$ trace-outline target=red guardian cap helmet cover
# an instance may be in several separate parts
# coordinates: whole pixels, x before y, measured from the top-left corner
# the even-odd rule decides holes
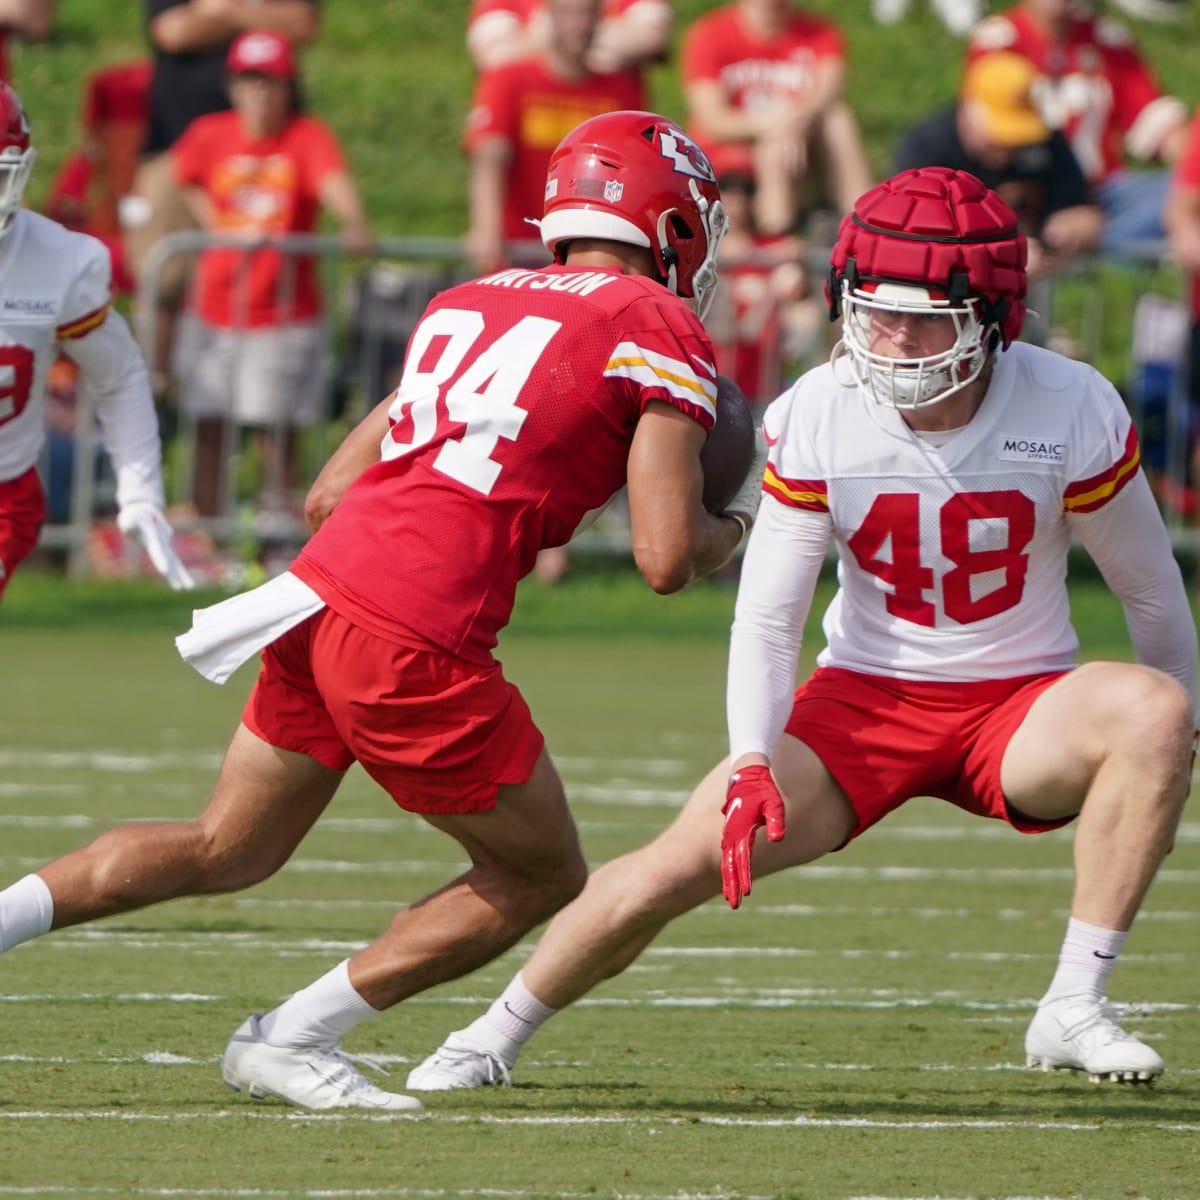
[[[831,318],[843,317],[842,339],[834,353],[846,356],[857,381],[877,402],[912,409],[947,398],[977,378],[992,351],[1006,347],[1019,336],[1024,321],[1026,288],[1026,241],[1012,208],[973,175],[939,166],[904,171],[862,195],[840,225],[826,290]],[[957,331],[950,349],[924,357],[899,359],[873,350],[872,314],[950,315]]]

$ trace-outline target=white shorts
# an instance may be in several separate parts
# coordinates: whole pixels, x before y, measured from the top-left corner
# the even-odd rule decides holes
[[[312,321],[257,329],[237,329],[214,326],[195,318],[187,370],[182,376],[180,403],[183,412],[194,419],[225,418],[253,426],[297,426],[313,424],[323,414],[326,397],[326,335],[323,321]]]

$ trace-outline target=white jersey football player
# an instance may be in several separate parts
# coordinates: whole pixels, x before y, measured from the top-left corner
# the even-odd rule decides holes
[[[0,82],[0,593],[15,566],[35,547],[44,516],[44,499],[36,468],[44,437],[44,389],[49,369],[60,350],[77,363],[95,400],[102,441],[114,465],[120,529],[140,540],[155,568],[175,590],[192,587],[192,579],[173,548],[171,530],[164,517],[159,428],[144,361],[124,319],[111,309],[111,259],[103,243],[20,207],[35,155],[24,111],[13,89]]]
[[[1086,1072],[1094,1080],[1150,1082],[1165,1069],[1159,1053],[1122,1029],[1106,984],[1144,895],[1172,841],[1189,787],[1197,706],[1197,637],[1179,567],[1140,464],[1137,435],[1115,390],[1092,367],[1017,341],[1024,314],[1026,248],[1011,208],[970,174],[932,167],[902,173],[862,196],[840,226],[829,284],[830,313],[844,321],[832,362],[808,373],[770,407],[764,420],[770,451],[761,509],[743,562],[730,650],[727,708],[731,755],[703,780],[674,824],[651,844],[597,869],[579,898],[555,916],[531,958],[489,1010],[411,1072],[410,1091],[505,1083],[522,1045],[548,1017],[633,961],[668,921],[722,891],[734,909],[750,893],[751,879],[834,852],[913,796],[934,796],[1032,835],[1075,820],[1075,887],[1059,964],[1025,1035],[1029,1065]],[[1137,663],[1093,662],[1078,666],[1065,585],[1072,537],[1087,549],[1124,608]],[[801,638],[820,570],[831,546],[837,549],[839,589],[824,617],[825,645],[812,678],[793,689]]]

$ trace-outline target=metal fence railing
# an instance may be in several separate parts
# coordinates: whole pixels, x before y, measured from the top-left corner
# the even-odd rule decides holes
[[[297,489],[308,485],[344,432],[395,386],[408,337],[430,298],[440,289],[473,275],[457,238],[381,238],[372,257],[346,258],[336,238],[299,234],[257,243],[195,231],[170,235],[150,250],[132,321],[139,342],[150,357],[163,281],[171,266],[204,250],[226,248],[283,255],[279,298],[285,306],[295,287],[299,262],[315,261],[322,298],[323,340],[328,349],[321,366],[321,407],[316,419],[299,433]],[[1136,264],[1119,267],[1090,259],[1032,285],[1026,336],[1095,363],[1122,389],[1143,438],[1144,456],[1177,548],[1190,553],[1198,549],[1189,465],[1197,424],[1181,368],[1188,318],[1182,303],[1182,278],[1157,245],[1149,246]],[[234,421],[224,422],[218,504],[203,514],[191,506],[196,472],[197,421],[176,403],[189,364],[186,317],[161,403],[169,503],[176,528],[235,559],[273,545],[292,552],[306,536],[298,496],[282,506],[264,501],[263,464],[249,462],[245,428]],[[826,318],[822,291],[828,249],[810,247],[795,265],[809,276],[808,299],[780,298],[763,286],[749,305],[734,286],[739,278],[765,278],[777,264],[749,260],[723,263],[721,284],[708,320],[722,371],[735,376],[759,406],[804,370],[827,357],[836,333]],[[44,529],[43,544],[63,550],[73,576],[93,571],[95,519],[111,504],[111,492],[95,468],[99,451],[91,407],[84,387],[79,395],[69,507]],[[584,536],[594,547],[621,550],[629,544],[619,517],[600,523]],[[535,242],[516,247],[515,260],[533,265],[545,257]]]

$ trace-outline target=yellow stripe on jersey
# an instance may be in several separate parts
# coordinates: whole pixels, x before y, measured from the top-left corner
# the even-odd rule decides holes
[[[68,340],[80,338],[91,332],[102,324],[106,317],[110,306],[109,302],[105,302],[101,307],[88,314],[73,321],[65,323],[57,327],[56,336],[58,340]]]
[[[763,490],[789,506],[822,512],[828,512],[828,490],[824,481],[812,481],[786,480],[778,476],[769,463],[764,473]]]
[[[1135,427],[1131,426],[1123,454],[1113,466],[1101,474],[1071,485],[1064,491],[1063,506],[1066,512],[1085,513],[1097,510],[1117,495],[1135,474],[1140,464],[1140,448]]]
[[[627,378],[644,386],[664,388],[670,395],[701,409],[714,421],[716,413],[716,380],[697,372],[681,360],[645,350],[632,342],[622,342],[615,349],[604,369],[604,376]]]

